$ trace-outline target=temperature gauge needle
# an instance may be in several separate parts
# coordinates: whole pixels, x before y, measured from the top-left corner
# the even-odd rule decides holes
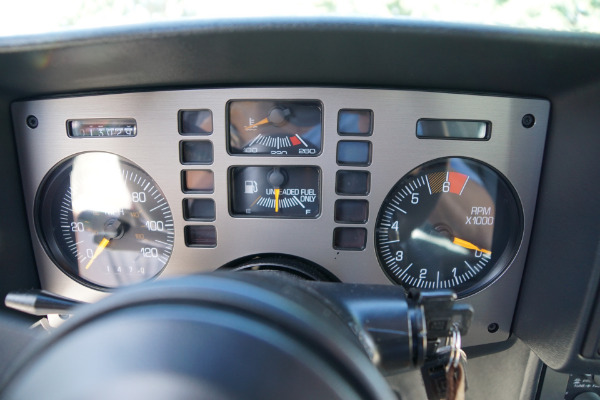
[[[278,188],[274,190],[275,200],[275,212],[278,212],[279,207],[279,203],[280,189]]]
[[[465,248],[468,249],[479,251],[486,254],[490,255],[493,253],[489,250],[483,249],[465,240],[455,237],[453,240],[453,244],[455,244]]]
[[[109,244],[110,240],[106,238],[103,238],[101,242],[99,244],[93,255],[93,256],[89,261],[85,267],[86,270],[89,269],[92,264],[95,260],[102,252],[106,247]]]
[[[248,126],[245,126],[244,129],[248,130],[256,127],[262,125],[266,124],[270,122],[268,118],[268,117],[263,119],[258,122]]]

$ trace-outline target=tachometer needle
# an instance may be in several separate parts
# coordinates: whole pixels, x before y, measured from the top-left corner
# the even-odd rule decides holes
[[[453,243],[460,246],[465,248],[468,249],[479,251],[486,254],[490,255],[493,253],[489,250],[483,249],[465,240],[456,237],[453,239]]]
[[[244,129],[248,130],[258,126],[266,124],[270,122],[268,118],[268,117],[263,119],[258,122],[248,126],[245,126]]]
[[[280,189],[278,188],[276,189],[274,189],[275,199],[275,212],[278,212],[279,206],[279,201]]]
[[[109,244],[110,240],[106,238],[103,238],[101,242],[99,244],[93,255],[93,256],[89,261],[85,267],[85,269],[89,269],[92,264],[95,260],[102,252],[106,247]]]

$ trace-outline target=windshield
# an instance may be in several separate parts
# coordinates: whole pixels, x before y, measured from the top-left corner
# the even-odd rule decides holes
[[[237,18],[318,16],[337,17],[365,17],[426,20],[563,31],[600,33],[600,0],[462,0],[458,1],[444,0],[309,0],[293,1],[271,0],[217,0],[213,1],[179,0],[18,0],[5,7],[0,15],[0,36],[11,36],[61,31],[73,29],[85,29],[187,19],[206,20]]]

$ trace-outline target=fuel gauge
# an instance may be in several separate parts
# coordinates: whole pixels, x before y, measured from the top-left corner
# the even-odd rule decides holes
[[[228,151],[234,155],[309,156],[316,156],[321,152],[322,130],[322,105],[320,101],[312,100],[237,100],[228,102]]]
[[[303,218],[316,218],[320,212],[320,169],[316,167],[304,166],[283,167],[275,166],[248,166],[244,167],[231,167],[230,172],[230,209],[232,216],[239,217]]]

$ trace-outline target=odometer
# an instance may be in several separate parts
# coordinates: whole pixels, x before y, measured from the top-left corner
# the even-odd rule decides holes
[[[503,272],[514,256],[521,239],[523,222],[520,204],[514,191],[506,179],[497,171],[484,163],[466,158],[453,157],[434,160],[417,167],[402,178],[392,189],[383,202],[376,221],[375,245],[379,263],[390,279],[406,288],[435,289],[453,289],[461,296],[474,293],[489,284]]]
[[[36,207],[37,211],[38,231],[50,257],[66,274],[83,283],[94,287],[111,288],[138,283],[152,278],[159,274],[167,264],[173,248],[174,236],[173,219],[170,208],[162,192],[150,176],[134,164],[114,154],[92,152],[78,155],[63,162],[51,171],[44,181],[38,193]]]

